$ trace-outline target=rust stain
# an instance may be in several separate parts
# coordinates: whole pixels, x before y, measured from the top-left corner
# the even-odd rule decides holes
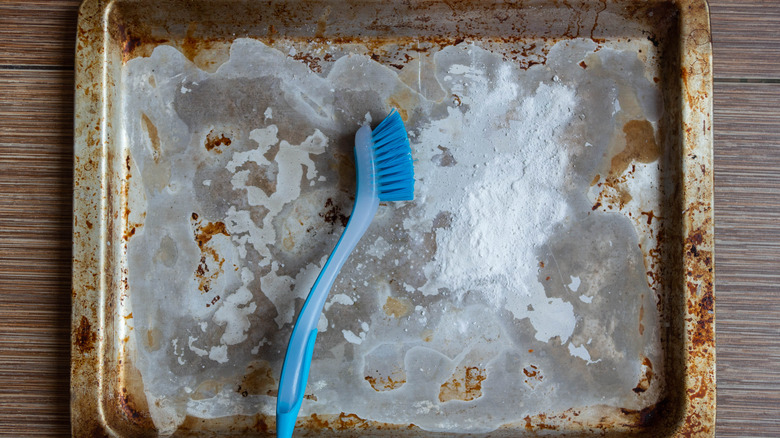
[[[231,145],[232,140],[223,134],[217,135],[213,129],[207,134],[204,145],[206,150],[210,152],[212,151],[218,154],[222,153],[221,147],[224,146],[226,147]]]
[[[199,226],[196,232],[195,240],[201,248],[205,245],[215,236],[221,234],[229,237],[230,235],[224,223],[219,221],[217,222],[208,222],[204,225]]]
[[[349,414],[343,412],[337,415],[324,415],[312,414],[308,417],[304,418],[299,417],[298,421],[296,424],[296,429],[305,429],[321,435],[325,431],[352,431],[353,433],[357,431],[388,431],[413,430],[419,432],[419,428],[413,424],[404,425],[384,423],[368,420],[361,418],[355,414]]]
[[[524,428],[527,430],[532,430],[536,429],[541,430],[557,430],[558,426],[546,423],[547,418],[547,414],[537,414],[533,420],[530,415],[523,418],[525,422]]]
[[[393,375],[399,376],[394,379],[393,376],[381,377],[365,376],[364,378],[371,386],[377,392],[393,390],[401,387],[406,382],[405,375],[402,371],[398,370]]]
[[[236,392],[243,396],[256,395],[266,395],[275,394],[278,387],[278,381],[274,377],[272,369],[269,362],[264,360],[256,361],[249,364],[242,379],[236,388]]]
[[[646,429],[650,428],[667,418],[671,405],[668,399],[663,399],[655,404],[639,410],[635,410],[623,408],[620,409],[621,413],[625,416],[629,423],[625,425]]]
[[[632,391],[639,394],[646,392],[649,388],[651,383],[654,376],[652,363],[647,357],[643,358],[640,379],[637,385]]]
[[[129,392],[127,388],[123,387],[118,395],[117,400],[120,409],[124,417],[132,423],[143,427],[152,429],[154,428],[145,398],[139,401]]]
[[[313,55],[309,53],[300,52],[293,55],[293,59],[300,61],[307,65],[309,69],[316,73],[322,73],[322,68],[320,64],[322,58]]]
[[[663,219],[662,217],[656,216],[652,210],[648,212],[641,211],[639,215],[647,216],[647,225],[651,225],[653,219]]]
[[[458,367],[455,371],[451,378],[440,386],[439,401],[443,403],[452,400],[470,401],[478,398],[482,396],[482,383],[487,377],[487,373],[485,369],[474,367]]]
[[[404,297],[396,298],[391,296],[387,298],[386,302],[383,306],[383,310],[386,315],[394,317],[399,319],[409,314],[411,310],[412,306],[411,301]]]
[[[344,215],[342,212],[341,207],[333,202],[332,198],[328,198],[326,201],[324,207],[326,209],[318,214],[327,223],[335,226],[338,222],[342,227],[346,227],[349,219],[349,216]],[[330,233],[333,233],[333,228],[331,228]]]
[[[327,27],[327,19],[331,12],[331,8],[329,5],[317,22],[317,27],[316,31],[315,36],[319,38],[323,38]]]
[[[94,344],[97,339],[96,333],[92,331],[90,323],[86,316],[82,316],[80,322],[73,335],[74,344],[81,353],[87,353],[93,350]]]
[[[194,239],[198,245],[201,251],[201,255],[198,266],[196,267],[195,274],[201,293],[204,294],[210,292],[211,288],[211,283],[223,272],[223,267],[225,260],[217,251],[208,244],[215,235],[220,235],[231,236],[223,222],[207,222],[203,223],[199,220],[199,216],[193,212],[191,216],[194,223]],[[218,295],[212,299],[211,303],[207,303],[205,307],[209,307],[214,304],[219,300]]]

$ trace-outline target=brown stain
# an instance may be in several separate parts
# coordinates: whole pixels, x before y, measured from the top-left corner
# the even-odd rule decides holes
[[[251,362],[247,368],[243,377],[237,387],[236,391],[244,396],[253,395],[269,395],[278,389],[278,381],[274,378],[273,371],[269,362],[264,360]]]
[[[293,59],[297,60],[302,62],[308,66],[310,70],[316,73],[322,73],[322,68],[320,64],[322,58],[313,55],[308,53],[300,52],[293,55]]]
[[[487,373],[485,369],[474,367],[461,367],[456,369],[451,378],[440,386],[439,401],[443,403],[452,400],[470,401],[478,398],[482,396],[482,383],[487,377]]]
[[[596,174],[590,184],[591,187],[596,185],[600,180],[601,179],[601,175],[600,174]]]
[[[273,195],[277,188],[276,180],[268,178],[266,173],[266,169],[260,166],[257,163],[249,161],[238,168],[240,169],[249,170],[249,173],[246,184],[249,186],[258,187],[269,197]],[[269,157],[269,161],[273,160],[273,157]]]
[[[282,240],[282,246],[283,246],[285,250],[290,251],[294,250],[295,242],[293,234],[292,236],[292,231],[288,229],[285,229],[285,230],[287,234]]]
[[[79,324],[76,328],[73,334],[74,345],[78,348],[79,352],[84,353],[90,353],[94,348],[94,344],[97,339],[96,333],[91,330],[91,325],[86,316],[82,316]]]
[[[452,94],[453,102],[456,107],[458,107],[462,105],[462,101],[460,97],[456,94]]]
[[[341,207],[333,202],[332,198],[328,198],[325,203],[324,207],[324,211],[318,214],[325,222],[334,226],[338,223],[340,223],[342,227],[346,227],[349,219],[349,216],[344,215],[342,212]],[[331,228],[331,233],[333,232],[333,228]]]
[[[532,378],[536,378],[541,379],[541,375],[538,369],[539,368],[534,365],[530,365],[529,367],[523,368],[523,372],[527,377]],[[529,352],[531,351],[530,349]]]
[[[145,340],[144,338],[144,343],[148,350],[149,351],[156,351],[160,349],[161,345],[160,340],[162,337],[162,332],[158,328],[154,328],[150,330],[147,330]]]
[[[623,408],[619,409],[628,422],[627,426],[631,426],[643,429],[648,429],[668,418],[669,412],[672,407],[668,399],[665,398],[655,404],[639,410],[635,410]]]
[[[201,251],[201,256],[198,265],[195,270],[195,274],[201,294],[209,293],[211,289],[211,284],[218,276],[224,272],[223,267],[225,260],[217,251],[208,244],[213,237],[221,234],[227,236],[231,236],[223,222],[199,222],[197,213],[192,213],[192,220],[195,222],[194,227],[194,239]],[[211,304],[207,303],[205,307],[209,307],[217,302],[220,298],[215,296],[216,302],[213,298]],[[215,264],[210,265],[211,261]]]
[[[116,420],[110,418],[106,421],[113,423],[119,420],[129,423],[143,430],[156,430],[151,418],[140,371],[135,367],[132,358],[127,355],[120,355],[117,367],[117,391],[114,398],[116,410],[109,410],[105,413],[110,416],[115,415],[120,418]]]
[[[654,129],[651,123],[646,120],[631,120],[624,125],[623,129],[626,144],[625,149],[612,158],[611,165],[610,174],[614,176],[623,174],[632,162],[646,163],[650,163],[658,159],[661,154],[661,150],[656,142],[655,137]]]
[[[392,94],[387,100],[387,104],[394,108],[396,108],[403,121],[407,121],[411,112],[419,104],[419,98],[417,94],[407,87],[404,87]]]
[[[206,150],[210,152],[212,151],[218,154],[222,153],[221,147],[224,146],[226,147],[231,145],[232,140],[223,134],[216,134],[213,129],[206,135],[204,146]]]
[[[142,403],[137,402],[135,397],[127,391],[127,388],[122,388],[121,392],[118,395],[117,400],[120,409],[124,415],[125,418],[135,424],[140,425],[146,428],[153,428],[153,424],[151,418],[145,398]]]
[[[525,421],[524,428],[527,430],[557,430],[558,426],[547,423],[548,417],[546,414],[539,414],[533,417],[527,416],[522,419]]]
[[[410,300],[406,298],[402,297],[396,298],[391,296],[387,298],[386,302],[383,306],[383,310],[386,315],[394,317],[397,319],[403,318],[409,314],[412,308],[412,304]]]
[[[622,187],[618,191],[618,202],[619,208],[622,208],[626,205],[633,199],[628,190]]]
[[[544,377],[541,371],[536,365],[530,364],[530,365],[522,369],[523,374],[526,376],[523,382],[532,389],[536,387],[536,385],[544,379]]]
[[[158,163],[161,155],[161,144],[159,134],[157,128],[150,119],[145,113],[141,113],[142,124],[147,134],[152,146],[153,156],[154,163]],[[128,170],[129,173],[129,167]]]
[[[219,221],[217,222],[206,222],[205,225],[201,224],[196,231],[195,239],[199,247],[203,248],[214,236],[221,234],[229,237],[230,235],[224,223]]]
[[[654,376],[653,367],[651,362],[646,356],[643,359],[641,370],[640,379],[636,387],[632,389],[636,394],[640,394],[646,392],[649,388],[651,383]]]
[[[394,379],[392,376],[382,377],[365,376],[364,378],[371,386],[375,391],[379,392],[392,390],[400,388],[406,382],[405,378],[405,374],[398,373],[399,377]]]
[[[641,210],[640,215],[647,216],[647,225],[651,225],[654,218],[655,219],[664,219],[660,217],[655,215],[655,214],[652,210],[647,212],[642,211]]]
[[[712,238],[705,230],[709,218],[701,227],[692,231],[686,239],[685,244],[685,258],[688,280],[687,284],[688,298],[687,309],[688,315],[692,317],[688,330],[688,335],[691,345],[689,349],[696,355],[706,357],[705,347],[714,346],[714,291],[712,279],[713,259],[711,248]]]
[[[425,342],[430,342],[432,341],[434,336],[434,332],[433,331],[429,329],[425,329],[421,334],[421,339]]]
[[[643,322],[644,314],[644,304],[640,305],[639,316],[639,333],[641,337],[644,333],[644,326],[642,320]]]
[[[586,61],[581,61],[579,64],[579,66],[583,68],[583,69],[587,69],[588,65],[584,62]]]
[[[331,8],[332,7],[328,6],[320,17],[317,22],[317,26],[315,36],[318,38],[323,38],[327,27],[327,19],[331,12]]]
[[[193,400],[201,400],[208,399],[219,393],[223,386],[225,386],[223,382],[218,381],[209,379],[201,382],[193,391],[189,397]]]
[[[342,412],[336,415],[324,415],[312,414],[308,417],[302,418],[300,416],[296,424],[296,429],[300,429],[310,431],[318,436],[326,431],[339,432],[347,432],[349,436],[363,436],[364,434],[357,431],[394,431],[409,430],[420,431],[418,427],[413,424],[405,425],[383,423],[364,419],[354,414]],[[310,435],[304,433],[305,437]]]

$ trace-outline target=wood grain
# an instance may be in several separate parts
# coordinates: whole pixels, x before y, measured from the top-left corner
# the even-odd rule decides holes
[[[715,55],[714,70],[715,77],[730,78],[780,78],[780,69],[778,65],[780,58],[780,3],[776,0],[709,0],[710,6],[713,42]]]
[[[770,436],[777,437],[780,432],[780,325],[780,199],[780,116],[780,84],[718,84],[715,89],[715,104],[716,272],[716,327],[718,362],[718,437]]]
[[[39,66],[72,68],[75,49],[76,23],[79,0],[1,0],[0,5],[0,61],[0,66]]]
[[[72,196],[72,94],[73,73],[69,71],[43,71],[5,70],[0,72],[0,419],[0,433],[18,437],[35,435],[52,436],[68,434],[69,426],[70,276],[70,247]]]
[[[72,157],[72,58],[78,0],[0,0],[0,436],[66,436],[69,431],[69,387],[70,241]],[[780,436],[780,251],[780,83],[734,84],[735,79],[774,80],[780,78],[777,66],[780,55],[780,2],[769,0],[711,0],[716,82],[715,99],[716,273],[718,367],[718,437]]]

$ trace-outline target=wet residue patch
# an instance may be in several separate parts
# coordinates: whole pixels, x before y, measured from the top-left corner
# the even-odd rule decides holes
[[[475,367],[459,367],[448,381],[441,385],[440,391],[438,397],[440,402],[444,403],[453,400],[470,401],[478,398],[482,396],[482,383],[487,377],[486,370]]]

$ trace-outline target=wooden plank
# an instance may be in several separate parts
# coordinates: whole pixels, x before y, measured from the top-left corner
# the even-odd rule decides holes
[[[718,83],[715,87],[715,189],[716,237],[716,318],[718,365],[718,408],[717,437],[777,436],[780,427],[780,297],[780,213],[780,134],[776,128],[780,123],[780,84],[730,84]]]
[[[70,275],[72,166],[72,71],[0,71],[0,383],[0,435],[21,436],[63,436],[69,432]]]
[[[780,3],[776,0],[709,0],[713,35],[714,63],[714,73],[716,77],[735,78],[780,78],[778,63],[780,59]]]
[[[60,67],[72,68],[75,45],[77,12],[80,0],[3,0],[0,4],[0,67],[15,65]]]

